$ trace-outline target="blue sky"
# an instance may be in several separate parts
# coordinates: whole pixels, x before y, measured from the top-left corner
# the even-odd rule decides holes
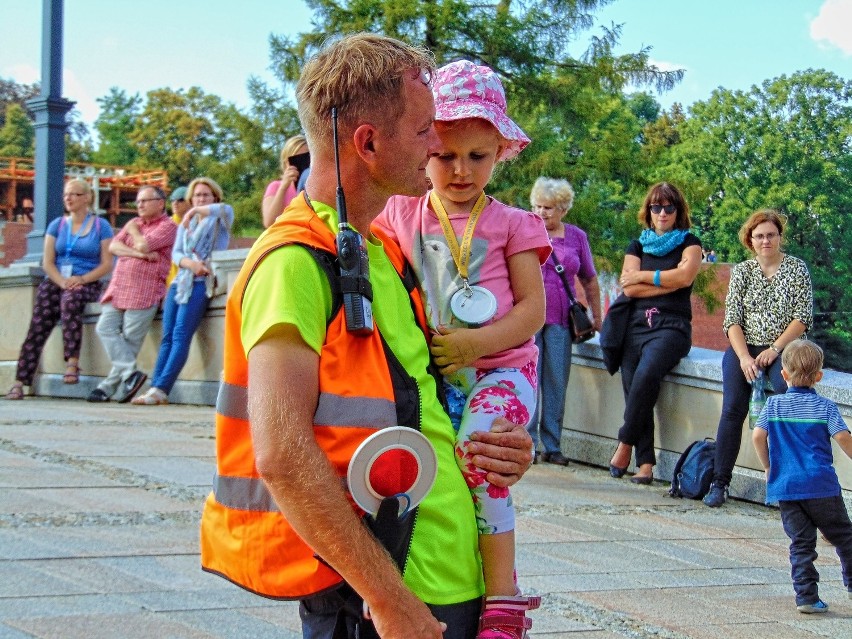
[[[270,1],[266,0],[146,0],[143,4],[124,0],[65,0],[64,96],[76,102],[85,122],[90,123],[98,116],[97,98],[106,94],[112,85],[140,95],[158,87],[187,88],[194,85],[243,107],[249,105],[245,82],[252,73],[270,81],[268,39],[270,33],[296,33],[309,30],[311,15],[301,0]],[[650,57],[661,68],[684,68],[687,76],[675,90],[655,97],[666,108],[677,100],[686,106],[709,97],[716,87],[744,90],[767,79],[809,68],[825,68],[847,79],[852,78],[852,0],[616,0],[596,14],[598,24],[623,24],[620,52],[632,52],[651,45]],[[0,0],[4,37],[0,47],[0,77],[33,83],[40,75],[41,0]],[[584,49],[590,35],[599,32],[597,25],[570,45],[577,55]]]

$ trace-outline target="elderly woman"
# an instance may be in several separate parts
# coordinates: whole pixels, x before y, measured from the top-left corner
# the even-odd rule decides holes
[[[168,403],[168,396],[180,372],[187,361],[193,335],[200,324],[208,305],[206,278],[210,273],[210,258],[213,250],[226,250],[234,217],[232,206],[222,203],[223,193],[221,187],[209,177],[198,177],[188,185],[187,198],[193,207],[186,212],[178,229],[171,259],[179,268],[177,275],[168,290],[164,304],[162,322],[162,340],[150,387],[146,394],[135,398],[131,403],[139,405],[160,405]]]
[[[561,450],[561,434],[566,393],[572,357],[572,342],[569,327],[569,297],[557,268],[564,268],[563,274],[571,289],[571,296],[576,298],[575,280],[578,276],[593,315],[595,328],[600,330],[601,314],[600,293],[590,247],[586,233],[576,226],[564,223],[563,219],[573,204],[574,192],[570,183],[563,179],[539,177],[534,184],[530,196],[532,210],[543,219],[553,250],[549,259],[542,267],[546,299],[546,323],[535,337],[539,352],[538,363],[539,419],[530,421],[529,430],[534,442],[540,437],[542,449],[541,461],[567,466],[568,460]]]
[[[781,374],[781,353],[786,346],[803,335],[812,325],[813,299],[810,275],[804,261],[781,252],[785,221],[777,211],[765,209],[753,213],[739,230],[739,239],[743,246],[753,254],[752,258],[736,265],[731,273],[723,327],[731,344],[723,356],[723,404],[717,433],[713,481],[710,490],[703,500],[708,507],[719,507],[726,501],[728,488],[740,446],[743,423],[747,414],[752,382],[763,369],[777,394],[786,392],[787,385]]]
[[[15,381],[5,398],[13,400],[23,399],[25,386],[31,386],[45,343],[56,324],[61,322],[66,368],[63,380],[65,384],[76,384],[79,380],[79,358],[82,336],[82,316],[85,305],[98,299],[102,286],[99,280],[112,269],[112,260],[109,245],[113,236],[112,228],[91,210],[95,195],[88,183],[80,179],[72,179],[65,183],[63,198],[68,215],[54,219],[48,226],[45,233],[42,266],[46,276],[39,285],[28,332],[20,352]]]
[[[307,154],[308,150],[306,139],[304,135],[299,134],[291,137],[285,143],[280,154],[281,178],[273,181],[267,186],[262,203],[262,218],[264,227],[268,228],[283,211],[298,192],[297,184],[302,170],[291,161],[291,157]]]
[[[691,225],[688,205],[679,190],[671,184],[662,182],[652,186],[647,193],[637,218],[646,229],[627,248],[620,280],[625,296],[631,301],[622,342],[621,374],[625,400],[624,423],[618,434],[619,444],[610,463],[610,473],[617,478],[625,474],[634,450],[638,471],[630,480],[636,484],[650,484],[653,480],[653,467],[656,463],[654,447],[654,410],[663,378],[691,348],[691,290],[701,263],[701,242],[688,231]]]

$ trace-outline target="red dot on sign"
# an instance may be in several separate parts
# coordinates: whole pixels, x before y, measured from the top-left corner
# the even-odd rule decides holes
[[[374,462],[369,470],[368,479],[370,485],[375,492],[382,497],[386,497],[400,493],[409,493],[417,477],[419,466],[417,458],[408,450],[394,449],[382,453]]]

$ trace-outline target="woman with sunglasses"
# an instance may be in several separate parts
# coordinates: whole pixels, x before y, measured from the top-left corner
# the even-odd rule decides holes
[[[646,230],[627,247],[620,279],[621,286],[630,303],[622,345],[621,371],[625,402],[624,423],[618,434],[619,443],[610,463],[611,476],[618,478],[625,474],[634,451],[637,471],[630,481],[639,484],[650,484],[653,480],[653,468],[656,463],[654,444],[654,409],[663,378],[691,348],[691,293],[694,280],[700,267],[702,255],[700,240],[689,232],[691,224],[688,205],[679,190],[665,181],[652,186],[647,193],[637,218]]]
[[[786,393],[787,385],[781,374],[781,353],[788,344],[802,337],[812,324],[813,299],[810,275],[804,261],[781,252],[785,220],[777,211],[765,209],[754,212],[739,230],[739,238],[742,245],[753,254],[752,258],[738,264],[732,270],[726,301],[723,327],[731,345],[724,354],[722,365],[723,387],[723,405],[717,432],[713,481],[710,490],[703,500],[708,507],[719,507],[726,501],[733,470],[740,447],[743,424],[747,414],[752,382],[762,370],[776,393]]]
[[[24,386],[32,386],[43,348],[54,327],[61,322],[66,369],[62,380],[66,384],[76,384],[79,380],[79,356],[81,348],[84,309],[87,303],[96,301],[100,295],[102,286],[100,279],[111,271],[113,262],[109,247],[113,234],[110,224],[97,216],[92,209],[95,195],[90,185],[82,179],[71,179],[65,183],[63,195],[64,206],[69,214],[54,219],[45,230],[42,267],[46,276],[38,287],[29,330],[21,349],[14,383],[5,399],[19,400],[24,398]]]

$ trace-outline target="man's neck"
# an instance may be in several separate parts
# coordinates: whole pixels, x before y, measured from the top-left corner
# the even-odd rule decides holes
[[[348,174],[342,170],[341,175],[346,200],[347,220],[350,225],[363,235],[369,235],[369,229],[372,222],[385,207],[389,195],[380,191],[372,181],[352,172]],[[325,167],[320,163],[314,162],[311,173],[308,178],[305,190],[310,199],[321,202],[337,209],[336,199],[337,189],[336,175],[333,164]]]

